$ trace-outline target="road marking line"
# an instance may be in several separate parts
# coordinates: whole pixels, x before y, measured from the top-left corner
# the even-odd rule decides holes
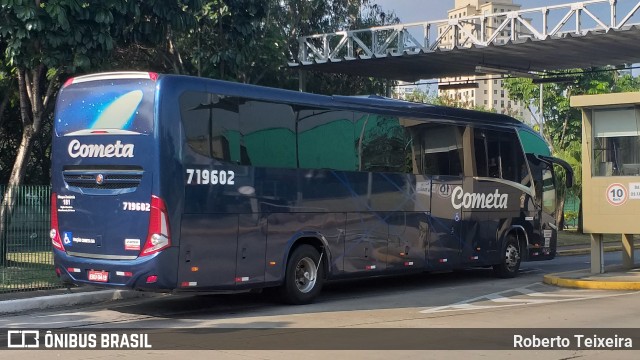
[[[481,310],[505,307],[509,307],[540,304],[544,304],[565,302],[597,299],[609,297],[615,297],[637,293],[636,291],[617,294],[605,293],[607,294],[585,294],[583,290],[576,294],[555,294],[551,293],[547,294],[529,289],[529,287],[542,285],[539,283],[534,283],[523,287],[509,289],[480,296],[460,301],[452,304],[430,308],[419,311],[420,313],[427,314],[442,312],[447,312],[477,310]],[[514,296],[526,295],[534,298],[519,298]],[[511,297],[504,295],[509,293],[520,293]],[[487,302],[493,305],[477,305],[482,302]],[[537,299],[534,297],[548,297],[548,299]]]

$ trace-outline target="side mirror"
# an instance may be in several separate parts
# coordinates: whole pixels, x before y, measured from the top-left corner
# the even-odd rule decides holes
[[[573,185],[573,179],[574,173],[572,168],[570,164],[563,160],[559,158],[540,155],[535,156],[543,161],[559,165],[560,166],[565,169],[566,173],[566,187],[570,189]]]

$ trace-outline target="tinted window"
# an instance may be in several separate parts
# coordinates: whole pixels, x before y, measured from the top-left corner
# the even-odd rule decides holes
[[[400,123],[400,119],[396,117],[388,117],[383,115],[373,114],[356,113],[354,118],[356,134],[357,137],[356,142],[358,158],[358,164],[357,168],[362,171],[387,172],[412,172],[411,145],[412,141],[409,133],[405,127]]]
[[[529,178],[524,156],[519,140],[515,132],[500,131],[494,130],[475,129],[474,141],[476,160],[476,170],[477,176],[499,178],[520,183]]]
[[[463,172],[463,166],[462,137],[464,128],[459,126],[443,124],[422,124],[411,128],[414,135],[414,143],[420,146],[413,147],[417,149],[415,156],[420,173],[427,175],[458,176],[462,176]]]
[[[196,152],[207,157],[228,161],[241,162],[241,153],[240,144],[242,140],[239,128],[238,98],[200,92],[186,92],[180,98],[180,107],[182,120],[188,145]]]
[[[62,89],[59,94],[56,106],[55,127],[56,134],[63,135],[85,130],[121,130],[144,134],[152,133],[153,129],[155,84],[152,80],[136,79],[114,79],[110,80],[91,81],[72,84]]]
[[[489,172],[487,158],[487,143],[486,138],[484,133],[476,131],[474,138],[474,150],[476,169],[476,176],[483,177],[488,177]]]
[[[264,167],[297,168],[296,147],[295,113],[292,105],[244,99],[239,106],[240,122],[240,131],[247,154],[252,166]]]
[[[336,110],[314,109],[298,109],[298,155],[299,167],[313,169],[332,169],[350,171],[356,171],[358,167],[357,140],[360,134],[356,135],[353,112]]]

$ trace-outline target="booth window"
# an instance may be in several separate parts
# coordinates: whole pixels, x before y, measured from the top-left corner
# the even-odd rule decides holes
[[[640,108],[632,107],[628,108],[604,109],[593,110],[593,159],[592,172],[593,176],[640,176]]]

